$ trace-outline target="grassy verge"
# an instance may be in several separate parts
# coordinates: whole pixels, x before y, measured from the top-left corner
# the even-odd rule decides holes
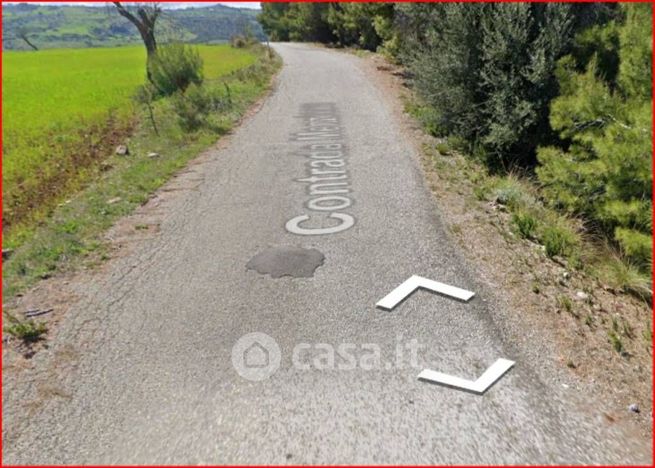
[[[527,172],[500,175],[489,172],[482,161],[463,149],[464,145],[452,138],[435,137],[439,132],[426,130],[421,118],[426,111],[400,79],[386,79],[404,98],[404,107],[413,118],[407,119],[408,131],[421,145],[421,161],[427,183],[436,199],[444,226],[482,280],[498,292],[497,313],[512,331],[508,338],[528,353],[537,352],[545,365],[539,370],[552,375],[548,369],[551,364],[574,382],[577,391],[607,404],[605,415],[613,420],[633,404],[638,404],[642,414],[631,413],[648,438],[652,431],[651,409],[652,331],[652,303],[649,278],[619,255],[613,246],[578,219],[566,216],[544,203],[542,189]],[[399,71],[392,68],[392,73],[398,77]]]
[[[491,203],[498,209],[510,213],[508,229],[512,235],[529,240],[540,245],[544,255],[566,267],[583,271],[607,286],[621,292],[630,293],[647,300],[652,299],[652,289],[650,276],[622,256],[619,250],[601,239],[585,226],[582,220],[564,214],[544,204],[539,185],[529,174],[511,173],[504,175],[490,174],[484,165],[472,156],[464,158],[464,172],[470,181],[475,185],[474,194],[477,200]],[[447,156],[456,152],[463,154],[465,145],[454,138],[446,138],[429,150],[441,156]],[[415,97],[406,102],[406,111],[420,122],[428,121],[424,117],[429,111],[418,102]],[[444,172],[448,170],[443,158],[434,158],[435,164],[443,165]],[[424,126],[427,133],[434,133],[434,129]]]
[[[157,100],[153,109],[159,135],[154,132],[146,110],[138,110],[137,127],[127,142],[130,152],[128,156],[111,155],[102,164],[104,171],[92,183],[69,199],[64,201],[38,226],[11,232],[3,238],[3,247],[15,249],[3,266],[3,293],[6,301],[41,279],[60,272],[105,259],[106,246],[102,235],[118,218],[126,215],[145,202],[154,191],[201,151],[213,143],[236,123],[250,106],[269,88],[271,78],[280,65],[279,57],[270,57],[265,48],[255,46],[251,51],[257,58],[254,64],[218,78],[205,80],[203,87],[218,106],[213,107],[208,119],[195,131],[184,131],[174,107],[174,99]]]
[[[144,82],[145,52],[143,46],[99,49],[74,49],[21,52],[10,51],[3,54],[3,172],[3,234],[9,234],[14,245],[19,238],[10,234],[30,227],[47,217],[60,201],[83,188],[87,182],[96,178],[99,165],[123,139],[130,134],[135,125],[135,105],[131,98],[136,87]],[[197,49],[204,62],[205,77],[213,79],[250,65],[255,61],[255,56],[246,49],[235,49],[228,46],[202,46]]]

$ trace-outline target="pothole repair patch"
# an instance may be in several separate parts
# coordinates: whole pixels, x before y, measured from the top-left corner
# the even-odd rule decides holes
[[[315,249],[308,249],[297,247],[284,247],[272,247],[256,255],[247,263],[246,268],[250,270],[254,270],[262,274],[269,274],[274,278],[278,278],[286,276],[297,277],[312,277],[315,271],[319,266],[323,265],[325,257],[321,252]]]

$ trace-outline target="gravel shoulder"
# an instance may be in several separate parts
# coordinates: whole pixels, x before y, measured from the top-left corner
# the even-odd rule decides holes
[[[432,192],[450,239],[459,246],[470,266],[496,294],[497,308],[507,326],[510,339],[521,347],[522,351],[544,365],[538,369],[544,379],[558,373],[562,386],[569,392],[592,397],[594,408],[610,424],[623,425],[646,444],[651,444],[653,423],[652,400],[652,311],[648,303],[633,296],[615,291],[582,272],[547,258],[538,244],[515,236],[510,227],[510,216],[502,206],[477,199],[474,192],[477,182],[471,169],[481,170],[456,151],[444,156],[434,147],[443,140],[428,135],[417,121],[405,111],[405,104],[412,94],[401,68],[374,54],[365,54],[361,64],[377,86],[385,90],[384,95],[404,133],[421,155],[422,168],[426,182]],[[617,322],[620,327],[625,349],[622,354],[615,352],[606,332]],[[568,310],[560,304],[563,297],[569,298],[573,310]],[[628,410],[631,405],[637,405],[638,413]]]

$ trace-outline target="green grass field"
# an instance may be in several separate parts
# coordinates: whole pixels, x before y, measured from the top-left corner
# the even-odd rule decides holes
[[[2,57],[3,73],[2,79],[3,153],[2,161],[4,226],[37,220],[60,198],[82,186],[88,178],[85,172],[89,163],[95,161],[133,127],[135,111],[131,98],[137,86],[145,81],[145,50],[140,46],[112,48],[47,50],[35,52],[4,52]],[[255,63],[256,57],[249,51],[220,45],[216,46],[198,46],[204,62],[205,79],[210,80]]]
[[[279,58],[264,47],[255,45],[245,49],[235,49],[225,46],[199,48],[204,60],[204,91],[219,103],[199,128],[187,131],[180,123],[180,115],[175,108],[175,97],[158,99],[152,106],[158,132],[154,130],[149,111],[132,103],[131,94],[143,80],[142,71],[144,56],[140,48],[52,51],[41,53],[7,54],[5,64],[12,63],[5,77],[5,139],[13,131],[10,151],[3,156],[5,167],[12,167],[12,178],[4,171],[3,203],[30,203],[28,215],[12,224],[7,224],[7,212],[4,213],[3,246],[12,252],[3,263],[3,297],[5,301],[42,279],[62,271],[72,271],[80,267],[92,268],[112,256],[104,232],[118,219],[141,205],[174,174],[238,123],[250,106],[270,88],[271,78],[281,65]],[[115,144],[128,142],[130,156],[114,155]],[[98,158],[87,160],[79,156],[95,153]],[[104,61],[99,59],[98,53],[107,55]],[[157,157],[148,157],[151,152],[158,153]],[[32,166],[25,162],[29,154]]]

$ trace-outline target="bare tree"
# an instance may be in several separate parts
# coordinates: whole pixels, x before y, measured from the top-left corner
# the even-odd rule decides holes
[[[38,50],[38,48],[28,39],[27,34],[28,36],[28,30],[24,27],[22,27],[18,29],[16,33],[17,37],[21,39],[26,42],[28,46],[29,46],[34,50]]]
[[[155,28],[156,22],[163,10],[158,3],[147,4],[139,4],[135,6],[135,14],[127,9],[119,2],[112,2],[116,7],[119,14],[129,20],[136,27],[140,34],[147,52],[147,76],[151,82],[150,63],[156,53],[157,45],[155,34]]]

